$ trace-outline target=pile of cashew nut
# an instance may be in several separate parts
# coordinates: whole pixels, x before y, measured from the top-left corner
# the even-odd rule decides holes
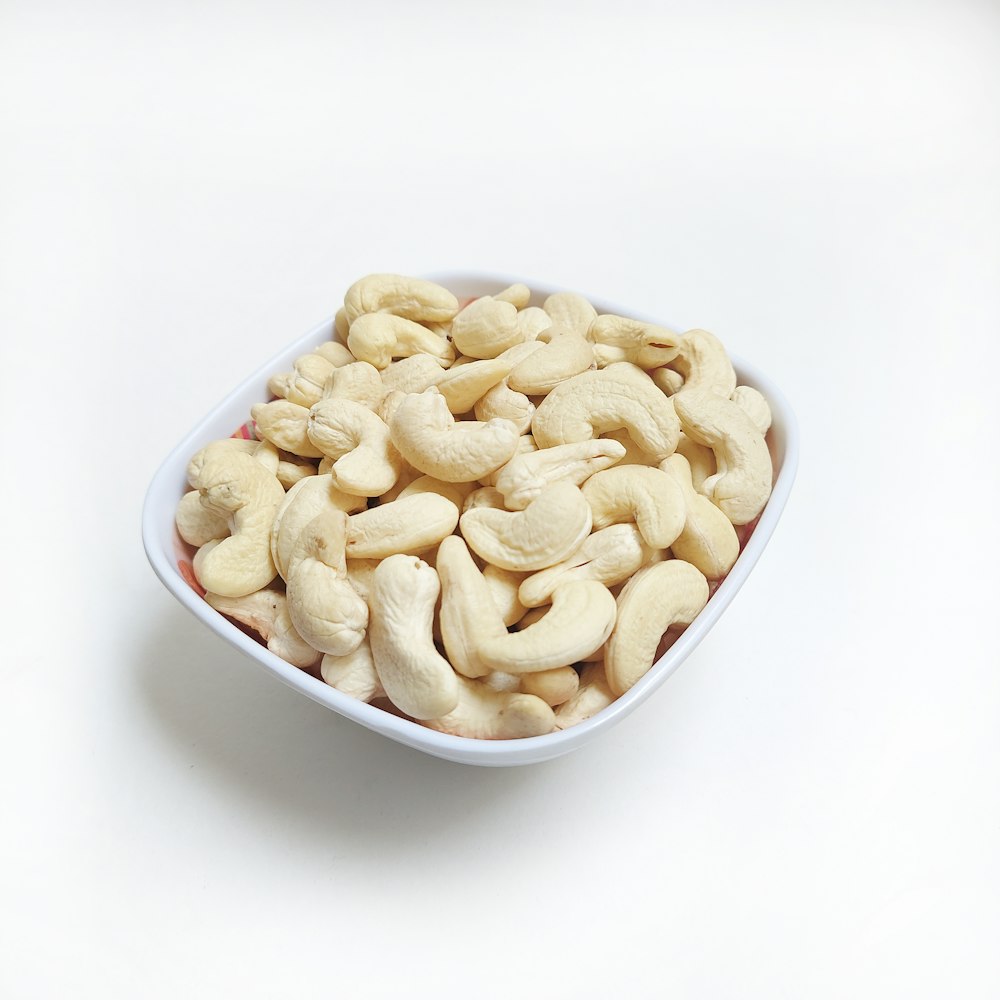
[[[232,438],[208,444],[192,458],[176,521],[181,538],[196,549],[192,569],[209,605],[255,632],[272,652],[344,693],[443,733],[482,739],[527,738],[570,727],[601,711],[640,680],[676,635],[695,619],[739,555],[741,542],[769,498],[773,471],[766,441],[771,411],[760,392],[738,383],[731,361],[717,337],[698,329],[679,334],[650,323],[597,312],[585,298],[568,292],[551,295],[538,307],[522,284],[463,303],[437,283],[379,273],[352,284],[336,317],[334,336],[268,382],[273,399],[251,408],[256,440]]]

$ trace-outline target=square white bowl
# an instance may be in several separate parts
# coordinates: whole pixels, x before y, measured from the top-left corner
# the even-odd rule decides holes
[[[774,465],[774,487],[764,511],[734,566],[701,613],[635,686],[598,715],[567,730],[530,738],[499,741],[478,740],[442,734],[353,699],[282,660],[207,604],[186,581],[177,564],[189,556],[176,531],[174,520],[177,503],[187,488],[186,467],[193,454],[208,442],[229,436],[249,419],[251,405],[271,398],[266,385],[271,374],[291,369],[294,359],[333,337],[333,321],[331,317],[291,343],[224,398],[168,455],[151,481],[145,500],[142,518],[143,545],[153,570],[171,594],[203,624],[286,684],[315,701],[352,720],[391,739],[434,756],[462,763],[489,766],[507,766],[540,762],[571,752],[623,720],[658,690],[712,628],[743,585],[771,537],[788,498],[798,462],[798,431],[793,413],[779,389],[752,366],[732,358],[740,383],[758,388],[769,401],[774,419],[767,437]],[[511,277],[454,272],[427,276],[451,289],[459,298],[493,293],[519,280]],[[663,323],[598,299],[590,299],[598,310]],[[535,305],[559,289],[525,282],[532,290]]]

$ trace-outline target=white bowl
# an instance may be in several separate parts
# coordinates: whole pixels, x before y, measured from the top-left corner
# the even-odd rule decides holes
[[[733,358],[740,383],[758,388],[770,402],[774,421],[767,437],[774,464],[774,491],[735,565],[702,612],[635,686],[598,715],[565,731],[520,740],[486,741],[441,734],[353,699],[277,657],[210,606],[188,585],[177,564],[189,555],[175,530],[174,517],[178,501],[187,488],[186,467],[191,456],[208,442],[229,436],[249,419],[251,405],[268,399],[267,380],[273,373],[290,369],[295,358],[334,336],[332,317],[295,340],[223,399],[169,454],[152,480],[145,499],[142,521],[143,544],[155,573],[175,598],[206,626],[292,688],[336,712],[391,739],[434,756],[462,763],[490,766],[505,766],[535,763],[569,753],[623,720],[643,703],[667,680],[712,628],[746,580],[775,529],[790,492],[798,460],[798,433],[794,415],[779,389],[752,366]],[[428,276],[462,297],[493,293],[515,282],[514,278],[458,272]],[[591,300],[599,311],[635,317],[633,312],[595,298]],[[539,304],[548,294],[563,290],[526,283],[533,289],[533,302]]]

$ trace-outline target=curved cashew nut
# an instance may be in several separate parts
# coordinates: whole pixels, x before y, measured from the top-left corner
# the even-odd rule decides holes
[[[663,549],[669,547],[683,530],[686,510],[683,494],[673,479],[660,469],[634,465],[609,469],[595,474],[583,485],[582,492],[592,511],[594,528],[598,529],[624,522],[635,522],[643,538],[651,549]]]
[[[523,511],[510,512],[481,507],[468,510],[460,518],[461,532],[472,550],[492,565],[515,571],[540,570],[556,564],[573,552],[589,534],[592,521],[591,510],[579,489],[571,483],[558,482],[544,489]]]
[[[451,665],[458,673],[471,678],[484,676],[493,669],[479,657],[479,646],[484,639],[507,635],[506,627],[494,602],[490,588],[472,558],[464,540],[452,534],[442,540],[438,549],[436,563],[442,589],[440,617],[441,636]]]
[[[381,372],[381,380],[385,389],[389,392],[396,390],[406,393],[419,393],[441,381],[448,369],[443,368],[440,362],[432,356],[424,354],[417,354],[393,362]]]
[[[536,341],[541,333],[552,326],[552,318],[540,307],[527,306],[519,311],[517,317],[518,327],[524,342]]]
[[[507,376],[513,366],[502,358],[497,358],[470,362],[454,366],[436,384],[438,390],[444,398],[450,412],[454,414],[465,413],[472,409],[474,404],[489,390]]]
[[[211,541],[224,539],[230,534],[229,517],[205,507],[201,502],[201,494],[197,489],[184,494],[179,504],[175,517],[175,523],[180,537],[187,543],[198,548]]]
[[[704,481],[717,472],[715,455],[711,448],[697,443],[685,434],[681,433],[678,443],[676,453],[684,456],[690,465],[692,481],[696,491],[702,494]]]
[[[615,464],[619,467],[629,465],[657,466],[661,460],[646,452],[636,444],[627,430],[623,429],[603,433],[601,440],[613,441],[623,446],[625,450],[623,457]]]
[[[204,595],[206,602],[223,614],[240,622],[256,631],[264,641],[269,651],[295,666],[304,669],[312,666],[318,661],[321,654],[307,643],[295,629],[288,611],[286,595],[281,591],[271,588],[266,588],[252,594],[237,598],[231,598],[208,592]]]
[[[352,652],[339,656],[324,654],[320,668],[321,676],[324,682],[349,696],[366,703],[370,702],[375,698],[384,697],[385,693],[376,671],[369,639],[367,635],[363,642]]]
[[[370,599],[374,572],[381,560],[375,559],[359,559],[351,558],[346,560],[347,579],[355,590],[367,603]]]
[[[614,465],[626,452],[625,447],[616,441],[594,439],[565,445],[560,445],[522,455],[516,455],[498,471],[496,488],[503,496],[504,505],[510,510],[522,510],[548,486],[555,482],[566,481],[579,486],[593,475]]]
[[[527,575],[504,569],[486,563],[483,570],[483,577],[488,586],[495,605],[500,614],[505,626],[510,627],[522,619],[527,610],[518,598],[519,587]]]
[[[515,305],[489,296],[483,296],[471,302],[454,317],[451,329],[454,345],[464,355],[479,359],[492,359],[511,347],[522,342],[523,336],[517,320],[518,313]]]
[[[749,523],[761,512],[770,495],[772,483],[772,462],[764,437],[739,405],[708,390],[699,390],[686,388],[672,398],[686,434],[697,443],[710,447],[715,454],[718,471],[703,482],[702,490],[726,515],[735,526]]]
[[[458,300],[450,291],[430,281],[392,274],[371,274],[353,284],[345,295],[345,317],[351,325],[363,314],[383,312],[394,314],[417,322],[446,322],[454,317],[458,311]]]
[[[335,459],[330,471],[334,485],[343,492],[366,497],[380,496],[394,485],[402,469],[402,458],[391,443],[388,427],[377,415],[360,403],[345,399],[326,398],[311,408],[307,430],[310,440],[328,457]]]
[[[304,529],[316,516],[325,511],[341,511],[345,513],[366,509],[366,499],[344,493],[335,487],[329,473],[307,478],[296,484],[289,490],[276,510],[270,532],[270,544],[272,557],[279,574],[287,580],[289,564],[296,545]]]
[[[431,491],[392,501],[351,516],[348,522],[346,553],[352,559],[377,559],[399,554],[419,554],[432,548],[453,531],[459,519],[459,508],[442,496]]]
[[[517,739],[541,735],[551,732],[555,723],[554,711],[543,700],[533,695],[494,690],[482,681],[469,680],[458,676],[458,705],[444,717],[422,722],[426,727],[448,734],[479,739]]]
[[[463,502],[462,513],[475,508],[484,507],[500,510],[507,510],[503,496],[495,487],[485,486],[471,491]]]
[[[594,347],[584,336],[561,327],[553,327],[546,331],[552,335],[550,340],[539,349],[517,364],[511,372],[508,381],[511,388],[529,395],[546,395],[562,381],[587,371],[594,366]]]
[[[684,383],[681,391],[696,390],[707,390],[728,399],[736,388],[737,380],[735,372],[724,346],[717,337],[705,330],[695,329],[686,332],[681,338],[678,355],[670,365],[684,375]]]
[[[331,339],[336,342],[346,347],[350,324],[345,307],[340,307],[335,313],[332,335]]]
[[[737,386],[730,398],[745,412],[762,435],[766,435],[771,425],[772,417],[770,407],[765,397],[755,388],[748,386]]]
[[[539,448],[592,439],[605,431],[626,428],[639,446],[659,459],[665,458],[675,450],[680,430],[679,421],[670,402],[643,371],[630,364],[622,363],[578,375],[557,385],[539,405],[532,422],[532,433]]]
[[[604,669],[603,663],[593,663],[585,667],[581,674],[577,693],[556,709],[556,728],[563,730],[587,720],[606,708],[614,702],[615,696],[608,685]]]
[[[410,482],[399,492],[397,499],[404,499],[408,497],[425,493],[435,493],[450,501],[461,511],[467,499],[474,491],[474,483],[447,483],[430,476],[422,475]]]
[[[557,588],[569,580],[594,580],[610,588],[625,580],[645,563],[652,553],[635,524],[615,524],[592,533],[570,557],[554,566],[531,575],[521,583],[517,596],[525,607],[535,608],[547,603]]]
[[[383,383],[379,370],[367,362],[358,361],[333,369],[324,384],[322,398],[347,399],[361,404],[374,412],[382,403],[388,391]]]
[[[649,373],[655,384],[669,397],[679,391],[683,387],[684,379],[681,374],[668,367],[659,367]]]
[[[357,360],[349,350],[345,344],[334,340],[322,343],[313,349],[313,353],[323,358],[336,368],[352,363]],[[347,329],[345,326],[345,342],[346,340]]]
[[[271,377],[268,382],[268,389],[275,395],[286,399],[301,406],[310,407],[321,398],[326,380],[335,369],[335,365],[317,352],[298,357],[294,363],[292,372],[279,374]]]
[[[543,309],[552,318],[553,323],[565,327],[585,338],[591,324],[597,317],[597,313],[593,306],[582,296],[576,293],[564,292],[550,295],[543,304]]]
[[[686,511],[684,529],[671,545],[674,557],[692,564],[709,580],[720,580],[731,569],[739,555],[739,540],[736,530],[725,514],[709,500],[695,491],[692,480],[690,464],[682,454],[675,454],[662,462],[660,468],[676,482],[684,496]]]
[[[400,404],[391,418],[389,426],[393,444],[407,461],[422,472],[447,482],[467,482],[495,471],[512,457],[518,446],[519,435],[513,424],[503,420],[495,420],[484,423],[474,422],[456,423],[442,395],[433,387],[422,394],[409,394]]]
[[[617,623],[608,643],[604,663],[608,684],[613,694],[620,696],[632,687],[652,667],[661,637],[671,627],[689,625],[705,606],[709,596],[709,588],[704,576],[690,564],[677,558],[648,566],[635,575],[624,587],[617,600],[618,612]]]
[[[476,419],[483,422],[493,419],[505,419],[514,424],[520,434],[527,432],[530,428],[532,418],[536,408],[534,403],[523,393],[511,389],[506,378],[489,389],[475,402],[474,411]]]
[[[481,661],[492,669],[517,674],[546,670],[571,664],[599,648],[610,637],[616,621],[616,601],[606,586],[591,580],[572,580],[558,586],[552,596],[552,608],[536,622],[516,632],[480,637],[478,650]]]
[[[310,441],[306,432],[309,412],[307,408],[282,399],[256,405],[251,406],[251,415],[260,436],[274,444],[278,448],[304,458],[322,458],[322,454]]]
[[[595,343],[594,356],[600,368],[616,362],[628,361],[644,369],[658,368],[669,363],[677,357],[680,346],[680,336],[662,327],[637,320],[608,314],[599,316],[591,323],[587,337]]]
[[[493,295],[494,299],[514,305],[516,309],[521,310],[528,306],[531,296],[530,289],[522,283],[516,283]]]
[[[316,475],[318,471],[316,464],[289,453],[281,453],[275,474],[281,484],[286,491],[304,479]]]
[[[540,698],[553,708],[566,702],[577,693],[579,686],[579,676],[573,666],[564,666],[545,671],[525,674],[521,677],[520,691],[525,694],[531,694]]]
[[[538,450],[538,449],[531,434],[522,434],[518,440],[516,449],[512,458],[529,454]],[[479,482],[485,487],[495,487],[498,478],[504,466],[501,466],[495,471],[484,476],[479,477]]]
[[[378,499],[378,505],[382,506],[397,499],[404,489],[413,482],[425,475],[419,470],[415,469],[404,460],[402,470],[396,483],[392,488],[381,495]]]
[[[187,468],[189,484],[200,493],[202,506],[228,520],[233,528],[230,537],[201,547],[193,560],[194,575],[204,589],[226,597],[242,597],[266,587],[274,578],[276,570],[270,551],[270,529],[275,513],[285,494],[277,478],[253,457],[216,442],[203,448],[192,459]]]
[[[448,340],[418,323],[399,315],[385,312],[363,314],[352,322],[347,344],[351,352],[361,361],[368,362],[378,369],[385,369],[396,358],[401,358],[420,353],[431,355],[448,364],[455,359],[454,349]]]
[[[344,655],[356,649],[364,639],[369,616],[367,604],[356,592],[347,580],[344,550],[348,516],[341,510],[319,513],[302,531],[289,563],[286,593],[291,620],[301,636],[314,648],[324,653]]]
[[[436,571],[418,558],[406,555],[393,555],[380,562],[373,579],[372,606],[375,610],[370,625],[371,648],[378,676],[389,699],[407,715],[419,720],[439,718],[454,710],[459,702],[459,681],[450,664],[434,648],[432,633],[434,609],[441,588]]]

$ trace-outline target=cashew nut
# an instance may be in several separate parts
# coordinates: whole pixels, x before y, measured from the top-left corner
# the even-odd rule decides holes
[[[385,389],[390,392],[396,390],[406,393],[419,393],[441,381],[448,370],[442,367],[438,360],[426,354],[417,354],[393,362],[381,372],[381,380]]]
[[[495,487],[485,486],[471,491],[463,502],[462,513],[478,507],[485,507],[500,510],[507,510],[503,496]]]
[[[361,404],[374,412],[381,404],[388,391],[384,384],[379,370],[367,362],[358,361],[333,369],[324,384],[322,398],[347,399]]]
[[[314,349],[313,353],[320,356],[330,363],[335,369],[351,363],[357,360],[349,350],[344,343],[332,340],[320,344]],[[347,329],[345,325],[344,333],[346,342]]]
[[[614,524],[634,521],[650,549],[661,549],[669,547],[682,531],[685,521],[686,506],[682,492],[674,480],[660,469],[634,465],[609,469],[592,475],[582,487],[583,496],[591,507],[594,528],[599,529]]]
[[[543,304],[543,309],[552,318],[553,323],[567,328],[581,336],[586,337],[591,324],[597,317],[597,312],[589,302],[582,296],[576,293],[564,292],[550,295]]]
[[[625,448],[625,455],[615,464],[619,467],[629,465],[657,466],[661,460],[646,452],[636,444],[627,430],[619,429],[602,434],[602,440],[617,442]]]
[[[230,534],[229,518],[207,508],[201,503],[201,493],[197,490],[192,490],[183,496],[178,506],[175,521],[179,535],[187,543],[198,548],[213,540],[222,540]]]
[[[748,416],[761,434],[765,435],[770,427],[772,419],[770,407],[765,397],[755,388],[748,386],[737,386],[730,397]]]
[[[698,444],[685,434],[681,433],[678,443],[676,453],[684,456],[688,461],[690,466],[693,485],[697,492],[704,493],[703,486],[705,480],[717,472],[715,455],[711,448]]]
[[[316,464],[308,460],[303,459],[288,452],[282,452],[279,456],[279,460],[275,474],[283,487],[287,491],[304,478],[315,476],[318,470]]]
[[[671,627],[688,626],[706,605],[709,595],[709,588],[704,576],[692,565],[678,558],[646,567],[633,576],[621,591],[617,601],[617,622],[607,645],[604,663],[609,688],[617,696],[624,694],[652,667],[661,637]]]
[[[307,408],[283,399],[251,406],[251,414],[260,436],[274,444],[278,448],[304,458],[321,458],[323,453],[310,442],[306,431],[309,413]]]
[[[532,453],[538,450],[531,434],[522,434],[518,440],[516,450],[512,458]],[[504,466],[487,475],[479,477],[479,482],[485,487],[495,487],[498,478]]]
[[[710,447],[715,454],[718,471],[703,482],[702,490],[726,515],[734,525],[748,524],[760,513],[770,495],[772,483],[772,462],[764,437],[739,405],[708,390],[685,388],[672,399],[686,434],[697,443]]]
[[[707,390],[728,399],[736,388],[737,381],[735,372],[724,346],[717,337],[705,330],[693,329],[681,336],[678,355],[670,365],[684,375],[684,383],[681,391],[698,390]]]
[[[496,470],[510,459],[517,449],[519,436],[514,425],[504,420],[492,420],[485,423],[476,422],[456,423],[443,396],[433,387],[423,393],[407,395],[390,419],[390,431],[393,444],[408,462],[425,473],[447,482],[464,482],[479,478]]]
[[[525,285],[521,283],[516,283],[499,292],[495,293],[494,299],[514,305],[516,309],[521,310],[528,306],[531,296],[530,289]]]
[[[461,516],[461,532],[471,548],[487,562],[505,569],[520,571],[539,570],[554,565],[572,553],[589,534],[592,521],[591,510],[578,487],[566,482],[558,482],[543,490],[523,511],[510,512],[481,507],[470,509]]]
[[[506,419],[513,423],[521,435],[530,429],[532,418],[536,408],[534,403],[523,393],[512,390],[505,378],[489,389],[475,402],[474,411],[476,420],[485,421],[496,418]]]
[[[255,630],[261,637],[270,651],[298,668],[309,668],[318,661],[321,654],[307,643],[295,629],[288,611],[286,595],[278,589],[266,588],[252,594],[237,598],[227,597],[210,592],[205,593],[206,602],[221,613]]]
[[[385,693],[376,671],[368,636],[354,651],[340,656],[324,654],[320,668],[321,676],[325,683],[362,702],[370,702],[375,698],[384,697]]]
[[[546,395],[561,382],[594,367],[594,347],[584,336],[561,327],[553,327],[546,331],[552,335],[549,341],[515,366],[509,376],[508,383],[512,389],[531,395]]]
[[[519,587],[528,574],[503,569],[486,563],[483,570],[483,576],[488,586],[495,605],[500,613],[505,626],[509,627],[520,621],[527,610],[518,598]]]
[[[333,336],[332,339],[336,342],[346,347],[349,331],[350,321],[348,318],[346,308],[340,307],[336,312],[334,320]]]
[[[659,367],[649,373],[654,382],[667,396],[671,396],[680,390],[684,383],[684,379],[681,374],[668,367]]]
[[[318,352],[301,356],[295,360],[292,372],[275,375],[268,382],[268,389],[275,395],[302,406],[309,407],[321,398],[324,384],[334,369],[334,365]]]
[[[497,358],[472,362],[454,366],[436,383],[438,390],[444,398],[449,410],[453,414],[467,413],[485,393],[507,376],[511,369],[511,364],[502,358]]]
[[[454,360],[454,349],[448,340],[414,321],[391,313],[380,312],[361,315],[352,322],[348,339],[348,347],[358,359],[369,363],[378,369],[386,369],[395,357],[401,358],[420,353],[427,354],[449,363]]]
[[[516,307],[509,302],[499,300],[491,296],[484,296],[476,299],[459,312],[452,322],[451,334],[455,347],[464,355],[479,359],[492,359],[524,339],[518,323]]]
[[[494,690],[481,681],[469,680],[458,676],[458,705],[444,717],[422,722],[427,727],[443,733],[470,738],[496,740],[517,739],[541,735],[552,731],[555,723],[553,710],[541,699],[532,695]]]
[[[616,362],[627,361],[645,369],[657,368],[667,364],[677,357],[680,345],[680,336],[662,327],[637,320],[608,314],[596,317],[590,325],[588,337],[595,345],[593,354],[600,368]]]
[[[581,673],[577,693],[555,710],[556,729],[563,730],[587,720],[612,704],[615,700],[615,696],[608,685],[603,664],[598,662],[586,666]]]
[[[375,559],[359,559],[351,558],[346,560],[347,579],[355,590],[367,603],[370,599],[374,572],[381,560]]]
[[[372,606],[375,610],[370,625],[370,643],[377,673],[387,695],[396,706],[412,718],[422,720],[439,718],[454,710],[459,702],[459,680],[450,664],[435,650],[432,635],[434,609],[440,590],[437,572],[415,556],[393,555],[381,562],[375,572],[373,581]]]
[[[397,315],[417,322],[446,322],[454,317],[458,311],[458,300],[450,291],[430,281],[391,274],[372,274],[358,281],[349,288],[345,296],[345,312],[352,329],[355,321],[363,314],[383,312]]]
[[[573,666],[564,666],[545,671],[524,674],[521,678],[520,689],[521,693],[536,695],[553,708],[566,702],[577,693],[579,685],[579,676]]]
[[[432,491],[389,502],[351,516],[348,523],[346,553],[351,558],[383,558],[396,554],[419,554],[435,546],[444,538],[453,532],[459,518],[459,507]]]
[[[552,319],[542,308],[529,306],[520,310],[517,315],[517,322],[522,339],[526,342],[535,341],[542,332],[550,328],[552,324]]]
[[[420,476],[409,483],[399,492],[397,499],[404,499],[408,497],[424,493],[435,493],[449,500],[461,511],[467,499],[474,491],[474,483],[447,483],[430,476]]]

